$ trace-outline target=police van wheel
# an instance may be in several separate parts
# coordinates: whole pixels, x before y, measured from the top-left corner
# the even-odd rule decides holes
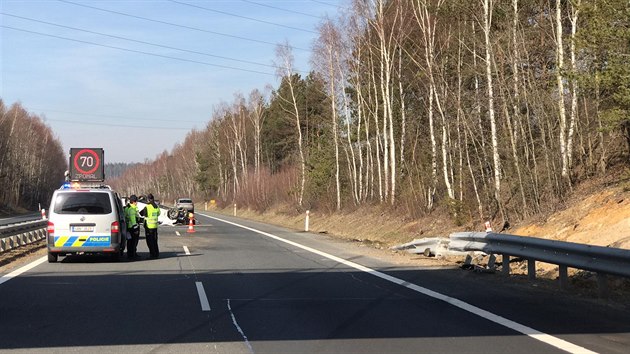
[[[118,252],[115,253],[111,255],[112,257],[113,262],[119,262],[121,258],[121,254]]]
[[[57,262],[58,258],[58,254],[48,253],[48,261],[49,263],[53,263]]]

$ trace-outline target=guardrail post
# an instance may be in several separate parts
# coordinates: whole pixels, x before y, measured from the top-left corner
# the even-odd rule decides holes
[[[496,257],[494,254],[490,254],[489,257],[488,263],[486,268],[494,270],[495,269]]]
[[[506,276],[508,276],[510,273],[510,255],[504,254],[502,256],[502,274]]]
[[[466,266],[468,266],[472,264],[472,256],[469,254],[467,254],[465,259],[464,264]]]
[[[533,280],[537,279],[536,278],[536,260],[534,259],[527,259],[528,273],[528,279]]]
[[[568,280],[568,267],[565,265],[559,265],[559,281],[561,289],[567,289],[569,285]]]
[[[608,283],[607,275],[603,273],[597,273],[598,292],[600,297],[603,298],[607,298],[609,294]]]

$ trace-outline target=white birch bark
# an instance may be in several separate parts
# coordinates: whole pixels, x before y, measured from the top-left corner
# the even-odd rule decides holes
[[[424,48],[424,57],[426,68],[426,72],[429,79],[428,111],[427,113],[428,117],[431,143],[431,183],[427,191],[427,207],[429,210],[433,208],[433,204],[437,187],[437,142],[434,121],[434,101],[437,96],[433,71],[434,67],[435,24],[430,15],[427,2],[423,0],[418,0],[414,2],[414,16],[422,32],[422,37]]]
[[[568,177],[568,158],[566,142],[566,114],[564,96],[564,81],[562,76],[564,68],[563,31],[561,5],[561,1],[556,1],[555,12],[556,61],[556,77],[558,94],[557,102],[559,115],[559,136],[560,150],[562,165],[561,175],[564,177]]]
[[[495,118],[494,99],[493,86],[491,54],[490,32],[491,26],[492,4],[491,0],[484,0],[483,4],[484,14],[484,28],[483,28],[485,44],[486,77],[487,83],[488,105],[488,114],[491,126],[491,134],[493,154],[494,174],[495,199],[501,206],[500,192],[501,194],[501,164],[498,149],[497,127]]]
[[[329,95],[331,100],[332,122],[332,130],[335,152],[335,173],[336,195],[336,208],[338,212],[341,208],[340,173],[339,151],[338,126],[337,100],[337,96],[335,84],[336,83],[335,64],[336,57],[334,48],[332,28],[329,27],[327,35],[329,37],[327,41],[327,62],[329,73]]]
[[[302,207],[306,177],[305,174],[305,157],[303,149],[303,140],[299,110],[293,82],[293,78],[294,74],[293,65],[294,58],[293,57],[291,48],[288,43],[277,47],[277,57],[281,60],[283,65],[279,69],[280,77],[286,77],[291,97],[290,98],[293,108],[293,113],[296,126],[298,141],[298,146],[300,161],[300,187],[298,199],[298,205]]]
[[[261,93],[256,89],[251,92],[249,97],[250,115],[250,120],[253,126],[254,150],[254,171],[258,185],[260,181],[261,153],[262,148],[261,145],[261,137],[262,125],[264,122],[264,99]]]
[[[391,48],[393,40],[393,30],[386,34],[385,29],[385,23],[384,0],[378,0],[377,6],[376,19],[374,22],[375,29],[378,35],[379,43],[380,65],[380,88],[383,101],[383,149],[385,185],[385,197],[389,197],[391,206],[395,203],[396,175],[396,157],[395,142],[393,128],[392,96],[390,87],[392,80],[392,52]],[[397,13],[391,17],[397,19]],[[397,7],[395,11],[400,11]]]
[[[567,140],[567,168],[571,169],[573,161],[573,140],[577,119],[578,83],[575,74],[577,70],[576,63],[576,38],[579,10],[581,4],[581,0],[575,0],[570,2],[571,12],[571,35],[570,54],[571,70],[574,75],[571,81],[571,107],[569,128]]]

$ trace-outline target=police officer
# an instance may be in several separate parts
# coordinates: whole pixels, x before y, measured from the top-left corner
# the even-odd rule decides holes
[[[127,231],[131,237],[127,242],[127,255],[128,259],[133,259],[138,257],[137,252],[137,247],[139,240],[140,228],[138,223],[139,215],[137,205],[137,201],[138,199],[136,195],[131,195],[129,199],[129,203],[125,209],[125,215],[127,227]]]
[[[152,194],[148,194],[147,197],[148,204],[146,206],[139,214],[145,217],[144,222],[147,246],[148,246],[150,253],[150,258],[154,259],[159,257],[158,238],[158,217],[160,214],[160,210],[156,203]]]

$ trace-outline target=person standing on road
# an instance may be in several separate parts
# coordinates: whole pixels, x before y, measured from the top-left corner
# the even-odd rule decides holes
[[[154,259],[159,257],[158,236],[158,218],[160,214],[160,210],[156,203],[152,194],[148,194],[147,197],[148,204],[146,206],[140,213],[140,215],[144,216],[144,222],[147,246],[148,246],[150,253],[150,258]]]
[[[128,259],[133,259],[138,257],[137,252],[137,246],[139,241],[140,229],[138,222],[139,216],[137,205],[137,201],[138,199],[136,195],[131,195],[129,199],[129,203],[125,210],[125,215],[127,227],[127,231],[131,237],[127,242],[127,255]]]

